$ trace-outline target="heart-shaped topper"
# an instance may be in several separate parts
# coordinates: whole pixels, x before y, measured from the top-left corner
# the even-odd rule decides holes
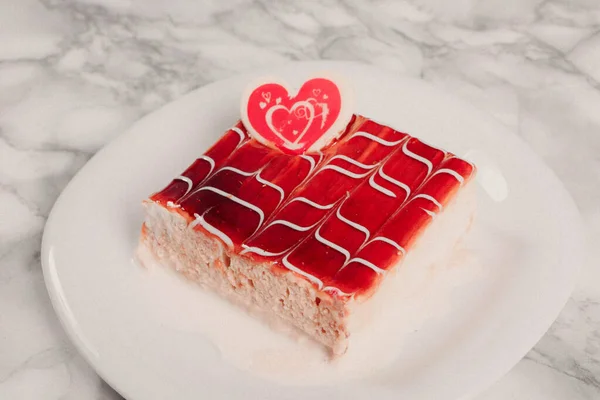
[[[352,93],[339,80],[335,81],[329,77],[315,77],[304,82],[296,94],[292,94],[285,83],[274,79],[263,79],[250,86],[244,93],[241,103],[241,114],[243,123],[252,136],[264,145],[278,149],[289,154],[301,154],[307,152],[315,152],[326,146],[334,139],[339,136],[348,123],[352,116]]]

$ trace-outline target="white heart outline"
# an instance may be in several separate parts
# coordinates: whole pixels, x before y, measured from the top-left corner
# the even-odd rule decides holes
[[[302,147],[302,144],[299,145],[298,143],[306,133],[310,127],[315,117],[315,111],[313,106],[308,100],[302,100],[295,103],[289,109],[282,105],[275,105],[269,108],[265,115],[265,118],[267,125],[276,136],[283,140],[287,148],[293,149]],[[284,110],[291,114],[298,108],[304,106],[310,111],[310,117],[304,129],[298,136],[294,142],[291,142],[280,133],[274,126],[272,121],[272,117],[274,112],[280,110]]]
[[[242,122],[246,128],[251,137],[266,146],[282,151],[283,149],[273,143],[261,135],[252,125],[249,119],[248,112],[248,101],[253,92],[259,87],[266,84],[277,84],[283,87],[287,92],[289,97],[296,97],[303,84],[307,81],[318,78],[327,79],[335,83],[340,93],[341,99],[340,110],[338,116],[335,121],[328,130],[322,133],[321,137],[312,144],[304,153],[310,153],[317,152],[337,138],[343,133],[353,115],[353,110],[355,99],[352,88],[343,77],[337,75],[331,71],[314,71],[316,73],[301,77],[294,78],[294,82],[301,82],[296,86],[291,86],[287,82],[280,78],[267,75],[251,80],[242,93],[240,104],[240,114]],[[290,150],[297,150],[305,145],[292,143],[290,147],[284,147]],[[290,68],[288,75],[294,76],[293,68]],[[290,144],[286,139],[286,144]],[[291,87],[298,88],[293,90]]]

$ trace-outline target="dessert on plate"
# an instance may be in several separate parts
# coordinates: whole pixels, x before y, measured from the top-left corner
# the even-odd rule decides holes
[[[307,80],[295,97],[290,97],[284,85],[270,81],[251,88],[242,100],[242,120],[230,129],[207,151],[163,189],[144,201],[146,213],[140,243],[158,262],[171,266],[190,280],[198,282],[235,302],[259,309],[294,326],[338,354],[346,352],[353,327],[353,319],[368,311],[368,304],[377,300],[378,292],[393,279],[396,270],[414,264],[419,267],[444,258],[468,228],[474,208],[473,188],[470,183],[475,171],[473,164],[452,154],[426,144],[414,137],[351,112],[344,90],[330,78]]]

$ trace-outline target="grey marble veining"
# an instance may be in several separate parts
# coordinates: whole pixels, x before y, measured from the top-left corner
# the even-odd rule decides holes
[[[558,319],[534,349],[509,374],[480,396],[480,400],[511,399],[600,399],[600,246],[600,126],[600,3],[596,0],[408,0],[229,1],[155,0],[0,0],[0,399],[118,399],[73,349],[54,316],[42,279],[39,251],[42,229],[52,205],[68,181],[95,152],[141,116],[199,86],[248,69],[294,60],[327,59],[359,60],[402,74],[420,77],[479,106],[524,138],[561,178],[584,216],[589,249],[577,288]]]

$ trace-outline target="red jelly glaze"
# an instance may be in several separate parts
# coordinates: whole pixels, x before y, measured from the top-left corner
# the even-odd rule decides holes
[[[167,187],[150,199],[191,220],[202,218],[203,222],[220,231],[235,250],[258,261],[268,261],[279,267],[290,269],[306,277],[319,288],[337,296],[371,294],[387,270],[397,264],[433,218],[425,210],[435,213],[441,212],[436,204],[418,195],[428,195],[443,205],[447,204],[461,185],[471,177],[474,168],[470,163],[427,145],[412,137],[356,115],[341,136],[319,154],[290,156],[268,148],[249,138],[241,123],[227,132],[218,142]]]
[[[321,237],[344,248],[350,255],[345,256],[339,251],[331,252],[331,247],[318,240],[314,234],[298,247],[288,258],[291,263],[322,280],[325,286],[337,284],[331,280],[357,250],[368,241],[372,236],[389,218],[407,198],[407,191],[385,180],[379,172],[375,170],[372,183],[368,179],[359,185],[340,206],[335,214],[330,215],[318,232]],[[400,151],[393,154],[384,164],[383,175],[405,184],[412,193],[425,179],[428,170],[425,164],[410,157]],[[443,151],[431,147],[412,137],[407,144],[407,148],[429,159],[435,168],[441,162],[445,155]],[[360,225],[361,229],[351,225],[342,218]],[[380,265],[381,260],[374,260],[375,265]],[[376,184],[384,188],[376,191]]]
[[[339,156],[344,156],[366,165],[372,165],[380,161],[390,154],[392,148],[384,146],[373,146],[371,140],[363,137],[350,137],[346,140],[338,142],[337,146],[328,150],[327,159],[320,168],[316,169],[310,179],[298,187],[293,194],[295,198],[303,198],[311,200],[324,207],[315,207],[300,201],[294,201],[286,205],[274,216],[270,222],[280,220],[287,221],[304,228],[309,227],[322,220],[343,201],[345,196],[356,188],[357,184],[368,179],[369,170],[350,163],[342,158],[333,158]],[[246,244],[271,252],[280,252],[291,248],[300,241],[306,238],[314,229],[303,231],[287,227],[282,231],[281,225],[267,226],[268,227],[256,235]],[[357,132],[365,132],[377,135],[395,136],[396,140],[402,140],[406,135],[396,132],[370,121],[356,127]],[[355,176],[347,176],[334,169],[327,168],[327,166],[335,166],[345,169]],[[273,235],[272,230],[280,232]],[[360,149],[369,149],[361,153]]]
[[[429,195],[445,206],[461,186],[461,182],[452,175],[433,171],[429,178],[407,202],[374,234],[373,238],[386,238],[398,245],[405,251],[409,251],[414,242],[433,219],[424,209],[436,214],[441,211],[437,205],[425,198],[414,198],[420,194]],[[331,284],[343,291],[349,293],[368,293],[384,275],[355,262],[351,262],[334,276]],[[385,270],[397,264],[405,254],[395,246],[386,241],[374,240],[364,246],[355,257],[366,260]],[[469,178],[473,172],[473,166],[469,163],[450,154],[437,170],[448,169],[457,172],[461,177]]]
[[[242,123],[238,122],[234,127],[226,132],[204,155],[205,158],[199,158],[182,173],[181,176],[189,179],[190,184],[184,180],[176,178],[165,188],[161,191],[151,196],[150,199],[165,206],[169,202],[174,202],[178,200],[220,167],[236,149],[249,139],[247,132]],[[213,166],[206,158],[209,158],[214,164]]]

